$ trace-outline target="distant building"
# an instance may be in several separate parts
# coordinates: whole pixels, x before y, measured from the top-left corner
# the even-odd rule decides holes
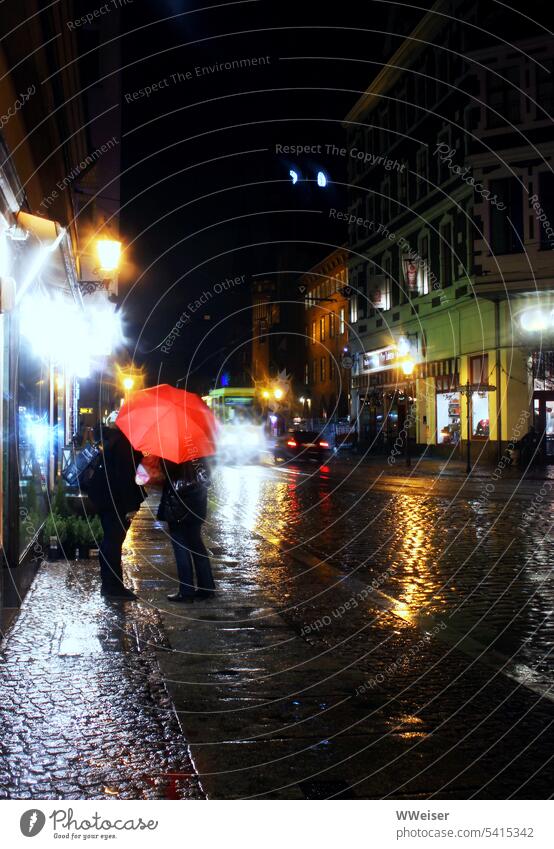
[[[298,296],[296,289],[291,290],[289,277],[276,275],[275,279],[255,280],[252,285],[252,351],[251,372],[253,384],[256,388],[260,407],[278,412],[287,420],[297,411],[297,399],[303,385],[304,324],[303,319],[304,305],[303,298]]]
[[[300,290],[304,298],[304,364],[303,387],[300,399],[302,418],[318,419],[322,422],[349,416],[350,400],[350,370],[342,367],[343,356],[348,353],[349,333],[347,251],[343,249],[338,249],[326,257],[300,278]]]

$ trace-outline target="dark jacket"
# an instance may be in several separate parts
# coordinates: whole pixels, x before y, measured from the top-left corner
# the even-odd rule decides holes
[[[193,462],[189,461],[181,464],[177,464],[165,461],[163,465],[166,474],[166,478],[157,515],[158,520],[167,522],[171,526],[204,522],[207,514],[207,499],[210,480],[210,470],[206,460],[202,458]]]
[[[87,493],[99,513],[115,510],[121,517],[127,513],[137,511],[145,496],[144,490],[135,483],[136,468],[142,458],[142,454],[134,450],[126,436],[118,428],[103,428],[102,435],[103,456],[87,489]]]

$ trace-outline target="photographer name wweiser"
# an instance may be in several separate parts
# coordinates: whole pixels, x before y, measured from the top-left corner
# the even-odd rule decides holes
[[[427,821],[429,820],[434,821],[439,820],[443,821],[449,819],[450,812],[421,811],[415,810],[397,810],[396,815],[398,820],[418,820]]]

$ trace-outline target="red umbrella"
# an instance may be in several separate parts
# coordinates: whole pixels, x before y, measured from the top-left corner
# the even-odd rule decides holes
[[[134,392],[123,405],[117,418],[117,425],[127,437],[136,450],[178,463],[215,454],[216,422],[215,418],[205,403],[195,394],[165,384]]]

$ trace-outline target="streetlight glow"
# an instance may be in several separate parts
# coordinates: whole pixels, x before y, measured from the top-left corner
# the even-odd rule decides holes
[[[134,386],[135,382],[133,377],[128,376],[123,379],[123,388],[128,392],[132,390]]]
[[[408,376],[412,375],[414,370],[415,364],[413,360],[409,358],[404,360],[401,365],[404,375]]]
[[[277,387],[274,391],[274,398],[277,400],[283,399],[282,398],[284,394],[282,389],[278,388]]]
[[[97,253],[101,270],[109,272],[115,272],[119,266],[121,255],[121,242],[113,240],[101,239],[96,242]]]

